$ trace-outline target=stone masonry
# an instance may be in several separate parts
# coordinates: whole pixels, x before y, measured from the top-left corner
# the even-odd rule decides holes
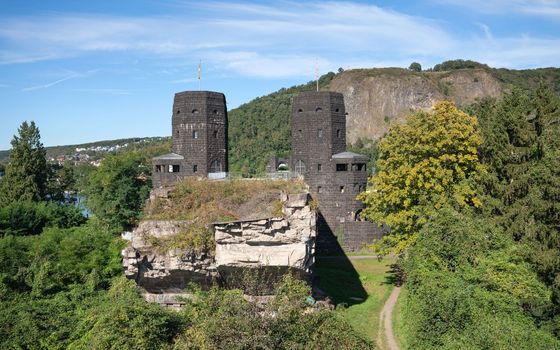
[[[176,298],[184,295],[184,289],[191,282],[207,288],[214,284],[232,286],[239,286],[246,272],[253,276],[257,273],[268,278],[265,283],[260,283],[265,293],[289,270],[305,278],[309,274],[314,261],[316,230],[316,213],[310,206],[309,194],[305,193],[280,196],[283,203],[282,217],[271,217],[253,220],[237,221],[213,224],[216,247],[215,252],[197,253],[188,249],[175,249],[168,251],[162,251],[153,243],[155,239],[164,239],[177,234],[191,223],[187,221],[175,220],[144,220],[134,230],[122,235],[130,243],[122,252],[125,275],[137,282],[147,300],[169,305],[181,304]]]
[[[302,92],[294,98],[292,114],[292,170],[304,178],[310,189],[311,196],[318,201],[320,213],[318,224],[317,250],[322,253],[330,253],[339,250],[356,251],[382,235],[382,230],[374,224],[360,221],[359,213],[363,207],[362,203],[356,200],[356,196],[366,189],[367,181],[366,156],[346,151],[346,116],[343,95],[335,92],[323,91],[319,92]]]
[[[186,91],[175,94],[172,113],[172,153],[153,158],[153,184],[154,188],[169,186],[179,179],[186,176],[195,176],[204,177],[227,173],[228,169],[227,139],[228,135],[228,125],[225,95],[217,92],[203,91]]]

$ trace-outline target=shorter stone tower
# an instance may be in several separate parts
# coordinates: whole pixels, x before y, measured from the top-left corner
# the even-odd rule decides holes
[[[187,176],[197,176],[213,178],[224,178],[228,170],[227,137],[228,130],[226,100],[224,94],[218,92],[202,91],[186,91],[175,94],[172,115],[172,153],[153,158],[153,184],[154,188],[170,185],[178,179]]]
[[[359,193],[365,191],[367,182],[366,156],[346,151],[346,117],[343,94],[323,91],[321,92],[303,92],[294,98],[292,120],[292,170],[303,178],[308,185],[312,197],[318,201],[320,213],[318,227],[317,250],[324,252],[331,252],[341,248],[348,250],[357,250],[381,235],[381,230],[370,222],[361,221],[359,214],[364,205],[355,199]]]

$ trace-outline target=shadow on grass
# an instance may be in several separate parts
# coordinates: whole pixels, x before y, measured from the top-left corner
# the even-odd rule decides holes
[[[350,306],[363,303],[367,299],[368,295],[364,288],[359,275],[348,257],[344,252],[337,239],[323,217],[319,214],[318,223],[318,232],[316,261],[313,270],[313,281],[314,289],[318,288],[320,291],[325,293],[331,298],[335,305],[342,305]]]
[[[397,286],[397,287],[401,286],[404,280],[404,272],[401,265],[398,262],[388,265],[390,268],[385,277],[385,281],[384,284],[388,284]]]

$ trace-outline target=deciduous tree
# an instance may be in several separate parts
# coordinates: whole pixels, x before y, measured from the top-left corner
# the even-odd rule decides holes
[[[453,103],[445,101],[436,104],[431,112],[420,111],[410,116],[404,125],[394,125],[379,143],[379,158],[377,162],[377,174],[371,178],[371,188],[357,197],[367,205],[362,215],[371,220],[391,227],[391,233],[385,236],[384,241],[397,252],[401,252],[415,240],[418,230],[431,214],[451,198],[455,202],[465,206],[481,206],[481,201],[469,180],[477,177],[484,169],[478,158],[477,149],[481,143],[477,119],[457,109]]]

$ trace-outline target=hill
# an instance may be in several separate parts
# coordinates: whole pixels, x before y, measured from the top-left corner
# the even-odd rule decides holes
[[[560,92],[560,68],[547,68],[524,70],[495,69],[474,61],[453,60],[444,62],[427,71],[415,72],[407,69],[393,68],[355,69],[336,73],[330,72],[320,78],[320,89],[340,92],[344,95],[347,114],[347,140],[353,150],[365,153],[375,153],[371,148],[374,141],[382,137],[391,123],[402,122],[411,110],[430,109],[436,101],[447,99],[454,101],[458,106],[465,106],[485,97],[499,97],[504,92],[516,87],[524,89],[534,89],[541,81],[552,87],[556,92]],[[298,93],[315,89],[315,82],[310,82],[302,85],[281,89],[271,94],[257,98],[229,112],[230,134],[229,144],[230,154],[230,169],[247,174],[263,172],[269,157],[275,153],[280,156],[288,156],[291,150],[290,131],[291,99]]]
[[[78,161],[86,161],[93,162],[102,159],[108,154],[115,153],[122,150],[143,149],[164,146],[170,143],[170,137],[140,137],[136,138],[130,138],[111,140],[106,140],[80,144],[45,147],[47,154],[47,159],[51,161],[61,161],[65,160]],[[0,161],[5,161],[9,156],[9,150],[4,150],[0,152]]]
[[[504,92],[516,87],[523,89],[534,89],[541,82],[551,86],[556,92],[560,92],[560,68],[544,68],[525,70],[496,69],[474,61],[454,60],[441,63],[428,70],[417,72],[400,68],[354,69],[337,73],[329,72],[319,79],[319,89],[341,92],[345,98],[347,117],[347,140],[351,150],[375,156],[375,141],[384,135],[391,123],[402,122],[411,110],[428,109],[438,100],[450,99],[460,106],[465,106],[485,97],[498,97]],[[268,95],[262,96],[229,111],[229,153],[230,171],[247,176],[263,173],[267,162],[273,154],[283,157],[289,156],[291,149],[290,122],[292,97],[303,91],[311,91],[316,89],[315,81],[304,84],[282,89]],[[90,162],[103,158],[105,154],[131,148],[142,149],[151,145],[170,144],[169,137],[134,138],[104,141],[75,145],[47,147],[47,157],[52,160],[67,158],[74,160],[82,153],[87,155]],[[9,152],[0,150],[0,161],[5,160]],[[80,153],[75,149],[84,149]]]

